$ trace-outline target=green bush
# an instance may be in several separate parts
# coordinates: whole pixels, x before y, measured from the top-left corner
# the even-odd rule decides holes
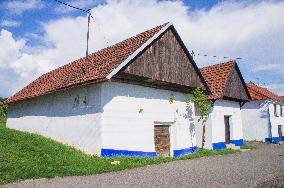
[[[3,104],[3,103],[5,100],[5,99],[0,97],[0,115],[1,119],[6,118],[8,107],[8,106]]]

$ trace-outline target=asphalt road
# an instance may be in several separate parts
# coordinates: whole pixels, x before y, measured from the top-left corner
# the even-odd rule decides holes
[[[165,164],[157,165],[111,173],[97,175],[57,178],[49,180],[45,179],[35,180],[30,180],[13,184],[6,185],[5,187],[60,187],[64,188],[75,187],[158,187],[230,187],[284,187],[284,145],[261,144],[258,149],[231,155],[202,158],[192,160],[178,161]]]

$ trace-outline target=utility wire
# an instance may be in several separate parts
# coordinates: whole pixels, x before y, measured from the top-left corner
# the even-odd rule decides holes
[[[212,57],[210,56],[208,54],[204,54],[198,53],[196,54],[192,49],[192,52],[190,53],[192,56],[193,57],[197,56]],[[212,56],[214,58],[218,58],[218,57],[226,59],[230,57],[225,56],[221,57],[223,56],[218,56],[214,55]],[[236,57],[235,59],[239,60],[243,58],[240,57]]]
[[[53,0],[64,5],[72,8],[75,9],[83,11],[89,13],[90,9],[87,10],[73,6],[66,3],[58,0]]]
[[[93,20],[94,21],[95,21],[92,15],[91,14],[90,10],[92,9],[87,9],[87,10],[82,8],[76,7],[72,5],[66,3],[59,0],[53,0],[59,3],[74,9],[76,9],[87,13],[91,15],[90,16]]]
[[[82,8],[76,7],[66,3],[59,0],[53,0],[59,3],[74,9],[82,11],[87,13],[88,15],[88,25],[87,38],[87,42],[86,53],[86,57],[88,57],[89,42],[89,38],[90,22],[90,18],[92,18],[94,22],[95,22],[95,21],[92,15],[90,10],[92,9],[87,9],[87,10]]]

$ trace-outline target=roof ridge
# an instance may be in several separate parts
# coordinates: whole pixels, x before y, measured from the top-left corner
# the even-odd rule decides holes
[[[225,64],[234,63],[235,65],[236,61],[237,60],[232,60],[224,62],[211,65],[203,67],[202,67],[199,69],[212,68],[216,66],[227,65]]]

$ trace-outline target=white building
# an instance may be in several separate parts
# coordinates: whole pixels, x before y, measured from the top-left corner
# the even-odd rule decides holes
[[[208,149],[223,149],[227,147],[227,144],[232,144],[236,146],[243,146],[243,133],[241,112],[241,108],[244,103],[250,100],[250,96],[247,89],[244,81],[238,66],[235,61],[231,61],[227,62],[206,67],[200,69],[213,95],[208,97],[212,102],[212,106],[210,110],[209,116],[203,129],[202,123],[199,116],[196,116],[197,132],[197,143],[198,147],[202,147],[202,140],[203,130],[205,133],[205,140],[204,147]]]
[[[172,24],[167,23],[125,40],[110,47],[101,50],[90,55],[86,58],[82,58],[43,75],[24,88],[6,101],[9,106],[7,126],[14,129],[39,134],[73,146],[89,154],[105,157],[116,155],[133,156],[177,156],[194,152],[197,148],[194,119],[195,119],[194,104],[185,102],[193,96],[189,92],[194,88],[199,87],[209,91],[202,76]]]
[[[251,102],[245,104],[242,109],[242,116],[244,136],[245,140],[255,140],[260,141],[273,142],[277,143],[284,140],[284,102],[284,98],[279,96],[265,88],[264,88],[251,82],[246,85],[249,91],[252,98]]]

